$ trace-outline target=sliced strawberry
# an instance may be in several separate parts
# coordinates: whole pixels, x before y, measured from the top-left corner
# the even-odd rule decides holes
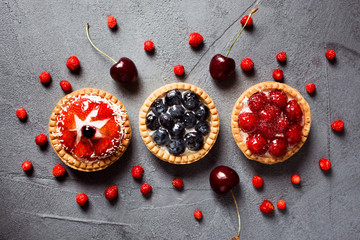
[[[120,128],[118,124],[114,119],[110,119],[99,131],[101,133],[111,138],[119,138],[120,134]]]
[[[80,141],[75,147],[73,151],[73,154],[80,158],[83,158],[90,159],[90,157],[93,153],[93,149],[92,149],[90,141],[87,139],[81,139]]]
[[[58,122],[59,127],[64,127],[64,129],[75,129],[76,127],[76,125],[74,117],[74,113],[71,111],[65,111],[65,113],[64,111],[60,117],[59,115]]]
[[[95,151],[95,155],[100,156],[103,154],[107,154],[106,153],[107,150],[112,148],[113,146],[112,139],[105,137],[107,138],[103,138],[96,140],[93,141]]]
[[[76,131],[63,130],[62,132],[62,136],[60,137],[60,141],[65,148],[65,150],[70,151],[74,148],[74,144],[76,139],[77,134]]]
[[[92,117],[91,120],[91,121],[102,120],[106,119],[113,118],[113,115],[114,111],[110,108],[109,104],[105,103],[106,102],[102,102],[98,105],[97,110],[98,108],[98,113],[96,117]]]
[[[79,118],[84,121],[97,104],[88,99],[82,98],[81,98],[76,101],[72,103],[72,104],[69,108],[68,112],[70,112],[70,111],[74,114]]]

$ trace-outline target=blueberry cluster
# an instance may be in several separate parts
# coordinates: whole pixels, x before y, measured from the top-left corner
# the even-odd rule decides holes
[[[147,114],[146,123],[148,129],[155,131],[152,136],[155,143],[160,146],[167,146],[170,154],[177,155],[183,154],[186,148],[187,148],[193,151],[198,151],[204,146],[204,136],[208,135],[210,130],[210,126],[207,120],[209,116],[209,109],[205,104],[201,103],[197,94],[191,91],[186,91],[182,94],[178,89],[168,91],[164,99],[159,98],[154,101],[150,109],[152,113]],[[196,130],[186,133],[186,129],[191,129],[193,128]]]

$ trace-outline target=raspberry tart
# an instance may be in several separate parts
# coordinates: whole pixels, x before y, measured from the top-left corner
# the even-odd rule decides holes
[[[217,138],[219,130],[219,119],[218,112],[213,101],[203,90],[193,85],[184,83],[173,83],[160,88],[151,94],[145,101],[139,113],[139,125],[140,133],[146,146],[154,155],[162,160],[175,164],[187,164],[192,163],[204,157],[210,150],[214,144]]]
[[[49,131],[50,141],[53,148],[62,161],[68,166],[81,171],[88,172],[101,170],[107,167],[120,158],[126,149],[130,141],[131,135],[131,129],[128,115],[124,106],[116,97],[102,90],[97,89],[86,88],[71,93],[67,95],[58,102],[51,115],[49,123]]]
[[[237,101],[233,109],[231,120],[231,126],[234,139],[239,147],[247,158],[266,164],[273,164],[284,161],[296,153],[302,146],[306,140],[310,130],[311,120],[311,114],[309,105],[298,91],[285,84],[273,82],[264,82],[251,87],[242,94]]]

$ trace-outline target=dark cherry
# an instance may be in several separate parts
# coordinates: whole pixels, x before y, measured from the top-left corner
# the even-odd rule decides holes
[[[210,184],[212,188],[217,194],[224,195],[228,192],[239,183],[239,177],[235,170],[229,167],[225,166],[219,166],[215,168],[214,168],[210,174]]]
[[[209,67],[210,73],[213,79],[220,81],[223,81],[229,78],[233,73],[235,69],[235,63],[234,59],[227,57],[224,56],[220,54],[216,54],[211,60]]]
[[[110,70],[110,74],[113,79],[121,83],[131,83],[136,81],[137,79],[138,74],[137,69],[134,63],[131,59],[125,57],[121,57],[119,61],[112,66]]]
[[[95,135],[96,129],[93,127],[86,125],[87,126],[83,126],[81,130],[82,132],[83,137],[91,139],[89,138],[91,138]]]

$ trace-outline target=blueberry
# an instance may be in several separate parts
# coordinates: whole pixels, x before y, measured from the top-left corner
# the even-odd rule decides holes
[[[199,133],[195,132],[191,132],[186,134],[184,140],[185,138],[185,144],[187,148],[193,151],[197,151],[201,149],[202,148],[204,144],[204,140],[202,135]]]
[[[208,134],[210,131],[210,127],[208,122],[198,122],[200,123],[196,124],[195,129],[197,132],[204,136],[208,135]]]
[[[185,128],[184,124],[180,122],[176,122],[172,128],[172,129],[169,130],[169,132],[172,138],[182,138],[185,133]]]
[[[158,117],[152,114],[148,114],[150,115],[147,115],[146,122],[147,128],[152,129],[150,130],[155,130],[159,128],[159,126],[160,126],[158,121]]]
[[[152,136],[153,139],[157,145],[164,145],[168,143],[170,139],[169,138],[168,132],[163,128],[160,128],[154,132]]]
[[[194,113],[192,112],[186,112],[183,117],[182,122],[183,122],[186,129],[193,128],[195,126],[196,122],[197,121]]]
[[[189,110],[194,110],[199,104],[199,100],[198,95],[191,91],[186,91],[183,95],[183,97],[182,102],[185,108]]]
[[[180,154],[184,153],[185,149],[185,143],[183,139],[172,139],[167,146],[170,154],[176,155],[180,155]]]
[[[169,114],[170,114],[172,118],[177,119],[182,119],[185,112],[185,109],[180,105],[174,105],[172,106],[171,106],[169,110]]]
[[[165,102],[170,106],[175,105],[179,105],[181,104],[182,96],[179,90],[171,90],[166,94],[165,98]]]
[[[200,104],[196,109],[194,112],[195,112],[195,115],[197,119],[201,121],[204,121],[208,118],[209,114],[209,109],[206,105],[202,104]]]
[[[174,121],[170,115],[171,114],[165,113],[161,113],[159,117],[159,119],[160,125],[167,129],[171,129],[173,127],[174,123]]]
[[[154,114],[158,116],[159,115],[162,113],[166,113],[167,109],[168,109],[168,105],[165,103],[164,103],[162,99],[156,99],[151,106],[151,108],[150,108]]]

